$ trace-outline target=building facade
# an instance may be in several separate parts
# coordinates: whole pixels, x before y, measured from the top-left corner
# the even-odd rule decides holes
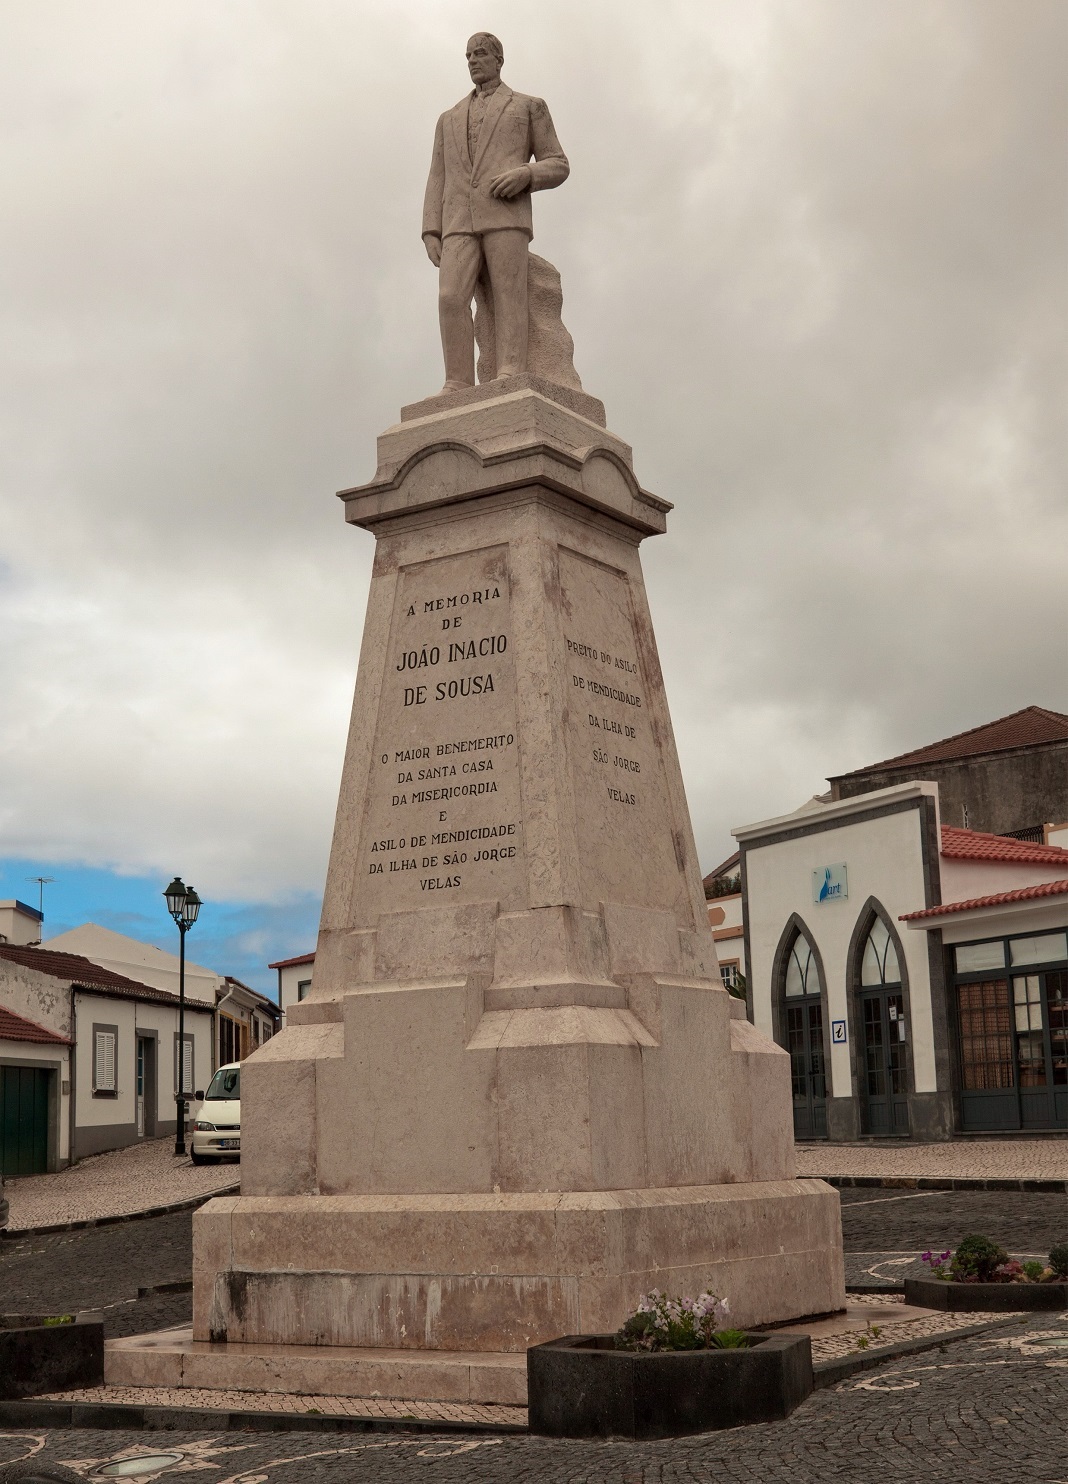
[[[0,1106],[4,1107],[3,1152],[6,1170],[38,1174],[80,1158],[149,1138],[175,1133],[176,1097],[182,1072],[187,1093],[203,1090],[214,1069],[214,1004],[186,997],[183,1042],[179,1043],[179,996],[102,967],[81,956],[27,945],[0,943],[0,1056]]]
[[[315,952],[305,954],[271,963],[268,967],[276,971],[278,976],[278,998],[283,1016],[288,1008],[304,999],[310,991],[315,957]]]
[[[938,784],[915,780],[848,798],[816,799],[795,813],[733,831],[740,846],[750,1018],[791,1055],[796,1138],[846,1140],[869,1137],[949,1138],[958,1133],[1065,1127],[1064,1093],[1068,1093],[1068,850],[941,824]]]
[[[939,784],[941,819],[946,824],[990,833],[1017,835],[1040,843],[1050,822],[1068,820],[1068,715],[1031,705],[1008,716],[885,761],[849,773],[830,777],[831,799],[851,798],[919,778]]]
[[[187,998],[216,1005],[215,1065],[239,1061],[270,1038],[281,1022],[281,1011],[273,1001],[231,976],[221,975],[186,958],[185,966],[185,987]],[[175,995],[179,993],[180,957],[91,922],[49,939],[48,949],[80,954],[96,964]]]
[[[747,976],[739,852],[735,852],[703,878],[708,918],[715,943],[723,986],[733,993],[744,995]]]

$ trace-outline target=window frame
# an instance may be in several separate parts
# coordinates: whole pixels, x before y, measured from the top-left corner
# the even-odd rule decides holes
[[[117,1024],[110,1024],[91,1022],[92,1043],[91,1074],[91,1092],[93,1097],[109,1098],[116,1099],[119,1095],[119,1037]],[[110,1087],[101,1085],[98,1081],[97,1035],[110,1035],[112,1043],[112,1083]]]

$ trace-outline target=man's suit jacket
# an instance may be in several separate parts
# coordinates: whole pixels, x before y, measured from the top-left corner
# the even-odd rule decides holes
[[[500,228],[521,228],[533,237],[530,191],[555,187],[569,175],[569,165],[560,145],[544,100],[514,92],[502,82],[489,99],[473,160],[468,150],[468,115],[472,93],[438,119],[424,205],[422,233],[450,234],[476,234]],[[528,165],[531,170],[531,189],[508,201],[492,197],[489,188],[493,178],[511,168]]]

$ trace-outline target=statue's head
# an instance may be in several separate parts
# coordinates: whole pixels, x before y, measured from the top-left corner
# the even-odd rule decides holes
[[[481,32],[472,36],[467,43],[466,54],[471,80],[478,86],[494,80],[499,77],[503,65],[504,57],[503,46],[495,36],[487,32]]]

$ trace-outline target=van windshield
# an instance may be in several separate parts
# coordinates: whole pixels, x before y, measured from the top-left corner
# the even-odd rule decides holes
[[[240,1095],[239,1090],[240,1068],[224,1068],[216,1072],[211,1081],[206,1092],[205,1100],[238,1100]]]

